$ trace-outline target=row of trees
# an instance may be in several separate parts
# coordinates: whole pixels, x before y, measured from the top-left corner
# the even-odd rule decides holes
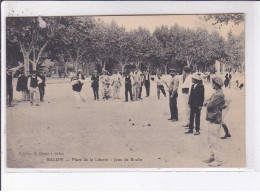
[[[114,22],[106,25],[102,20],[87,16],[89,17],[13,17],[7,18],[7,65],[12,66],[18,65],[18,61],[23,61],[25,68],[28,72],[30,64],[35,69],[47,58],[55,61],[66,70],[69,63],[74,65],[75,69],[84,68],[94,63],[99,64],[104,69],[114,66],[121,67],[123,72],[127,65],[136,66],[143,69],[153,69],[158,68],[164,70],[166,74],[169,67],[174,67],[180,69],[185,65],[191,66],[203,71],[208,68],[218,60],[231,66],[241,65],[244,61],[244,33],[238,37],[229,32],[227,41],[216,31],[209,33],[207,30],[199,28],[195,29],[188,29],[180,27],[176,25],[172,27],[165,26],[157,27],[152,34],[148,29],[140,27],[134,30],[128,31],[123,27],[119,26]]]

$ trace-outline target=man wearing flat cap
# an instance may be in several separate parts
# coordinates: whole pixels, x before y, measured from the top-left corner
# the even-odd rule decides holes
[[[189,96],[191,89],[192,83],[191,68],[188,66],[184,66],[183,71],[183,79],[182,90],[184,105],[185,116],[186,122],[183,126],[184,127],[189,127],[190,119],[190,108],[188,103],[189,101]]]
[[[209,166],[215,167],[220,166],[222,162],[219,160],[218,156],[219,148],[218,141],[220,138],[220,134],[222,119],[222,111],[223,107],[225,104],[225,98],[224,94],[222,90],[223,82],[222,78],[218,76],[216,76],[212,78],[212,86],[215,91],[212,95],[209,100],[206,101],[204,105],[205,105],[207,109],[206,118],[207,122],[208,120],[208,144],[210,152],[210,157],[206,160],[204,162],[209,164]]]
[[[99,100],[99,77],[97,73],[97,70],[95,70],[94,69],[93,74],[91,78],[91,87],[93,88],[94,100]]]
[[[172,120],[170,121],[174,122],[178,121],[178,113],[177,102],[178,92],[179,83],[179,79],[175,77],[176,73],[175,69],[170,69],[171,81],[168,89],[169,93],[169,104],[170,108],[171,116],[168,120]]]
[[[195,127],[196,133],[195,131],[194,135],[199,135],[200,133],[200,120],[201,110],[203,105],[204,99],[204,85],[202,84],[202,80],[199,75],[195,74],[193,75],[192,76],[192,82],[193,84],[191,88],[189,99],[188,103],[190,107],[190,113],[189,130],[185,133],[187,134],[191,134],[193,133],[194,125],[194,117],[195,119]]]

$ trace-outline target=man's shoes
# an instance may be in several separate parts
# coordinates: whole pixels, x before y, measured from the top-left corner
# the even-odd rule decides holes
[[[33,102],[30,102],[30,105],[33,106]]]
[[[177,122],[179,120],[175,119],[172,119],[172,122]]]
[[[193,130],[188,130],[188,131],[184,133],[186,134],[192,134],[193,132]]]
[[[189,124],[185,124],[187,125],[182,125],[182,127],[189,127]]]
[[[44,102],[44,100],[39,100],[42,102]]]
[[[197,131],[193,134],[196,135],[200,135],[200,133],[201,132]]]
[[[216,160],[215,159],[214,157],[210,157],[210,158],[203,161],[205,163],[210,163]]]
[[[168,120],[173,120],[173,118],[169,118]]]
[[[41,106],[38,104],[36,104],[36,106]]]
[[[221,137],[221,139],[225,139],[229,137],[231,137],[231,135],[229,134],[225,134],[225,136]]]

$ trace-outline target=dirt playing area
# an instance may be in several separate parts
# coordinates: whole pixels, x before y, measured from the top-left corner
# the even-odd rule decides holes
[[[81,108],[77,109],[69,80],[55,80],[47,78],[45,101],[39,107],[31,106],[29,102],[20,101],[22,94],[15,91],[17,79],[13,79],[14,89],[14,107],[7,107],[7,166],[11,168],[99,168],[174,168],[209,167],[201,161],[208,157],[206,112],[204,107],[201,114],[201,133],[198,137],[191,134],[184,134],[186,129],[181,126],[185,123],[183,101],[181,91],[178,98],[179,121],[174,123],[167,120],[170,116],[168,97],[161,96],[161,100],[157,100],[155,83],[151,82],[151,98],[145,98],[145,90],[143,86],[142,101],[130,102],[124,102],[124,85],[121,89],[121,99],[104,101],[94,101],[92,89],[89,82],[85,83],[83,89],[87,97],[87,101],[81,104]],[[231,99],[230,109],[225,119],[226,123],[229,128],[232,137],[225,140],[219,140],[220,150],[220,158],[223,162],[223,167],[245,167],[245,114],[244,91],[237,90],[233,89],[223,89],[227,99]],[[213,91],[211,84],[205,83],[205,99],[209,97]],[[224,135],[223,129],[220,135]]]

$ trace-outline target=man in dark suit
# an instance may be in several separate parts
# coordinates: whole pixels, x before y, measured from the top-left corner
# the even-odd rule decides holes
[[[192,80],[193,84],[191,88],[191,92],[189,98],[190,113],[190,119],[189,130],[184,134],[189,134],[193,133],[194,125],[194,116],[195,118],[195,127],[196,133],[195,131],[194,135],[199,135],[200,133],[200,119],[201,109],[203,105],[204,99],[204,85],[202,84],[202,80],[199,75],[196,75],[196,74],[192,76]]]
[[[146,97],[149,97],[150,93],[150,75],[149,71],[150,70],[146,71],[144,75],[145,75],[144,86],[145,84],[146,92]]]
[[[41,70],[39,76],[42,80],[42,84],[41,82],[38,86],[40,95],[40,101],[43,102],[44,102],[44,98],[46,83],[45,85],[46,78],[44,74],[44,72],[45,71]]]

